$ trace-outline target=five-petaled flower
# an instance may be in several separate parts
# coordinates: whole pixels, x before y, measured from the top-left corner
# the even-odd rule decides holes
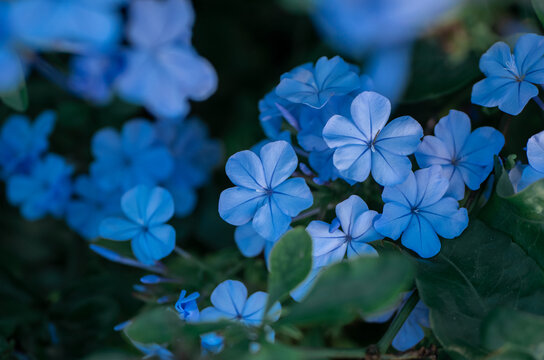
[[[171,225],[165,224],[174,215],[174,203],[172,197],[168,191],[160,187],[153,188],[143,185],[138,185],[125,193],[121,199],[121,207],[125,217],[110,217],[103,220],[99,228],[99,233],[103,238],[120,241],[132,240],[131,245],[135,257],[144,264],[151,264],[169,255],[175,249],[175,230]]]
[[[482,127],[475,130],[471,133],[471,127],[470,118],[463,112],[451,110],[448,116],[442,118],[434,129],[435,136],[425,136],[421,144],[415,153],[416,159],[420,167],[424,168],[434,165],[440,165],[444,174],[450,181],[450,185],[447,194],[459,200],[464,197],[465,184],[472,190],[478,189],[483,181],[487,178],[493,167],[494,155],[498,155],[505,142],[504,136],[498,131],[491,127]]]
[[[500,110],[512,115],[518,115],[524,108],[530,99],[538,95],[538,85],[544,85],[544,36],[533,34],[526,34],[519,38],[512,54],[508,45],[503,42],[496,42],[480,59],[480,69],[487,77],[475,84],[472,91],[472,103],[489,107],[498,106]]]
[[[247,289],[243,283],[233,280],[226,280],[217,286],[211,294],[211,302],[213,306],[208,307],[202,310],[200,314],[200,321],[205,322],[213,322],[222,319],[238,321],[249,326],[259,326],[263,321],[265,317],[265,307],[268,299],[268,294],[259,290],[248,297]],[[281,306],[279,302],[275,302],[266,314],[266,318],[271,321],[275,321],[279,318],[281,311]]]
[[[373,222],[378,213],[369,209],[364,201],[356,195],[352,195],[346,200],[338,204],[336,208],[337,221],[330,225],[322,221],[312,221],[306,229],[312,238],[313,242],[313,248],[314,266],[326,265],[337,262],[343,259],[347,252],[348,258],[364,255],[377,255],[376,251],[368,242],[384,238],[373,228]],[[341,226],[341,230],[337,227]]]
[[[388,99],[377,93],[365,91],[357,96],[351,104],[351,119],[337,115],[330,118],[323,130],[323,136],[328,146],[335,149],[333,157],[334,165],[346,179],[361,182],[365,180],[371,171],[374,179],[380,184],[386,186],[399,184],[405,180],[411,169],[411,163],[408,156],[416,150],[423,135],[423,131],[419,123],[408,115],[393,120],[386,126],[391,110],[391,105]]]
[[[260,151],[260,156],[248,150],[237,153],[230,157],[226,165],[226,173],[230,180],[237,186],[224,190],[221,194],[219,201],[219,214],[228,223],[239,226],[251,221],[256,232],[268,240],[276,240],[286,231],[293,217],[312,205],[313,201],[312,193],[302,178],[287,179],[296,169],[298,162],[296,155],[291,145],[284,141],[276,141],[263,146]]]
[[[460,235],[468,225],[468,214],[465,208],[460,209],[457,201],[451,197],[444,196],[449,186],[449,180],[443,176],[441,168],[436,165],[409,174],[408,178],[400,185],[385,187],[381,197],[385,203],[381,217],[377,219],[374,225],[377,231],[383,235],[395,240],[402,236],[402,244],[424,258],[432,257],[440,251],[441,245],[438,235],[450,239],[454,238]]]

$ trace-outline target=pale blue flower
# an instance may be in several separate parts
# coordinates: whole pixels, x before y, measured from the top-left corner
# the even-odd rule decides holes
[[[465,189],[465,184],[472,190],[479,189],[480,185],[488,176],[493,168],[494,158],[501,150],[505,141],[504,136],[498,131],[491,127],[481,127],[471,132],[471,125],[470,118],[463,112],[451,110],[448,116],[443,117],[434,128],[435,136],[425,136],[422,142],[415,153],[418,164],[422,168],[440,164],[444,175],[449,179],[450,185],[446,194],[460,200],[464,197]]]
[[[371,172],[375,181],[382,185],[393,185],[398,184],[405,180],[411,169],[411,163],[408,156],[416,150],[423,135],[423,131],[419,123],[409,116],[405,116],[395,119],[386,125],[391,111],[391,105],[388,99],[374,92],[365,91],[356,97],[351,104],[351,118],[338,115],[332,116],[323,129],[323,136],[328,146],[335,149],[333,157],[334,166],[338,169],[343,177],[354,181],[361,182],[365,180]]]
[[[524,168],[518,186],[517,190],[520,191],[536,181],[544,178],[544,131],[532,136],[527,143],[527,157],[530,165]]]

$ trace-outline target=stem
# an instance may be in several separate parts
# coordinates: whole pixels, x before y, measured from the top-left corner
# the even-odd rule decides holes
[[[541,109],[543,112],[544,110],[544,102],[540,99],[538,95],[532,98]]]
[[[384,335],[377,344],[380,354],[384,354],[388,349],[396,335],[407,319],[412,311],[415,307],[419,300],[419,296],[417,292],[418,291],[414,291],[405,303],[402,308],[392,322],[388,329]]]

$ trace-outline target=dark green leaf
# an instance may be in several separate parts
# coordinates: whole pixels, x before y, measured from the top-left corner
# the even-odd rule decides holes
[[[430,261],[421,261],[417,277],[417,285],[421,298],[430,309],[431,319],[431,326],[436,337],[450,354],[455,358],[476,359],[487,354],[488,350],[480,343],[480,330],[483,319],[492,310],[498,306],[506,306],[534,313],[544,314],[544,273],[530,257],[504,233],[491,229],[479,220],[473,220],[467,230],[458,238],[451,240],[444,240],[442,251]]]
[[[482,333],[482,342],[490,351],[497,351],[503,355],[507,352],[514,352],[522,354],[528,358],[541,359],[544,357],[544,317],[531,314],[506,308],[500,308],[490,313],[483,324]]]
[[[13,92],[5,93],[0,96],[2,102],[11,108],[17,111],[22,112],[26,111],[28,107],[28,95],[26,85],[24,81],[23,81],[18,89],[14,90]]]
[[[413,280],[414,272],[414,267],[412,262],[404,256],[387,255],[374,258],[364,257],[340,263],[332,266],[323,272],[318,278],[316,284],[304,300],[286,311],[287,315],[282,321],[286,323],[308,324],[343,323],[350,321],[358,314],[367,315],[375,313],[391,305],[398,300],[400,293],[407,290]]]
[[[165,307],[157,307],[142,313],[133,319],[131,324],[124,329],[124,333],[132,340],[144,344],[158,343],[156,344],[171,343],[181,332],[181,328],[184,324],[175,312],[173,308],[164,306]]]
[[[303,227],[297,227],[286,233],[274,246],[270,254],[270,272],[268,282],[268,288],[269,296],[267,308],[269,308],[275,301],[280,300],[305,279],[311,270],[312,264],[312,241],[310,237]]]

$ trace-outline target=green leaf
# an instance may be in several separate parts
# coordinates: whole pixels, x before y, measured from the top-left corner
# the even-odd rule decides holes
[[[473,220],[467,230],[459,238],[443,241],[442,251],[432,260],[420,262],[416,283],[421,297],[430,310],[431,327],[436,337],[448,352],[456,359],[476,359],[486,355],[488,351],[480,342],[480,330],[483,319],[492,310],[498,306],[504,306],[544,315],[544,273],[526,253],[505,234],[490,228],[479,220]]]
[[[509,353],[511,357],[513,352],[521,358],[536,359],[544,359],[544,317],[531,314],[506,308],[499,308],[489,314],[483,325],[482,338],[483,343],[489,350],[498,352],[497,356],[504,357],[505,353]]]
[[[0,98],[4,104],[17,111],[22,112],[26,111],[28,107],[29,102],[28,101],[28,96],[26,84],[23,80],[19,88],[11,92],[5,93],[0,95]]]
[[[493,228],[504,232],[512,237],[514,241],[524,249],[530,257],[536,261],[543,270],[544,268],[544,180],[540,180],[534,183],[519,193],[514,193],[513,187],[506,172],[503,168],[496,170],[498,178],[495,192],[479,215],[479,216],[485,223]]]
[[[181,328],[184,324],[175,312],[171,307],[164,306],[162,307],[157,307],[142,313],[133,319],[131,324],[124,329],[125,335],[130,339],[139,343],[148,344],[157,343],[155,344],[171,343],[181,332]]]
[[[270,271],[268,283],[268,289],[269,295],[267,309],[275,302],[284,298],[293,289],[305,279],[310,272],[312,265],[312,241],[310,237],[303,227],[296,227],[285,234],[274,246],[270,255]]]
[[[401,293],[407,290],[412,282],[415,270],[412,260],[400,255],[388,255],[380,257],[362,257],[333,265],[322,273],[318,278],[315,285],[302,302],[294,305],[286,310],[287,315],[279,322],[295,324],[312,324],[343,323],[348,322],[358,315],[369,315],[380,311],[390,306],[397,301]]]
[[[536,14],[542,25],[543,27],[544,25],[544,1],[542,0],[532,0],[532,4]]]

